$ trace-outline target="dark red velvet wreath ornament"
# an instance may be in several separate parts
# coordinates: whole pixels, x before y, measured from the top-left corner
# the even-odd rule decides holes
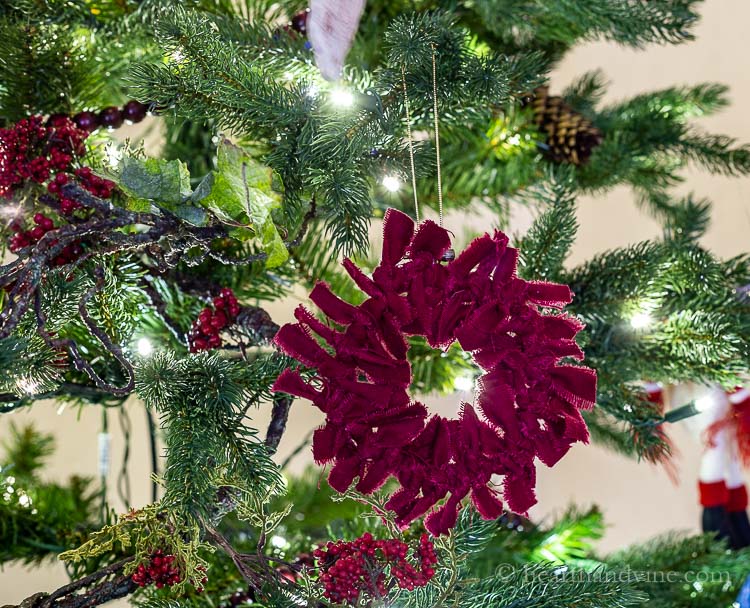
[[[535,457],[552,467],[576,441],[588,442],[588,432],[579,410],[595,405],[596,375],[590,368],[560,364],[561,357],[584,358],[574,338],[583,325],[564,314],[542,314],[539,307],[560,309],[572,299],[568,286],[524,280],[516,276],[518,254],[501,231],[478,238],[452,262],[440,261],[450,246],[449,232],[428,220],[417,226],[406,214],[390,209],[385,215],[382,261],[369,278],[347,258],[342,265],[369,298],[358,307],[340,300],[325,283],[318,283],[309,297],[337,327],[322,323],[301,305],[294,313],[298,323],[283,326],[274,340],[281,350],[318,372],[309,382],[296,371],[287,369],[277,380],[273,389],[309,399],[326,414],[326,423],[313,434],[313,456],[318,463],[334,462],[328,480],[336,491],[345,491],[357,477],[356,489],[368,495],[394,475],[402,487],[392,494],[386,506],[395,512],[397,522],[404,526],[429,511],[424,524],[434,536],[454,527],[460,502],[469,493],[480,514],[487,519],[502,515],[503,504],[491,481],[493,475],[503,476],[503,495],[510,509],[523,514],[535,503]],[[457,420],[430,414],[422,403],[412,400],[408,393],[411,377],[405,335],[423,335],[434,348],[446,348],[456,340],[482,370],[475,406],[464,402]],[[313,331],[331,347],[327,351],[311,336]]]

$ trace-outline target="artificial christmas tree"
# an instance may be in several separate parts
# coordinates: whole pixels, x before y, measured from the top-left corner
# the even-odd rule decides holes
[[[303,2],[195,0],[15,2],[0,7],[0,178],[6,258],[0,272],[1,413],[12,412],[49,397],[85,408],[121,408],[131,396],[159,420],[165,458],[154,467],[155,500],[114,517],[103,502],[98,515],[75,489],[44,483],[39,468],[47,440],[29,430],[8,452],[1,522],[4,561],[60,556],[72,575],[71,584],[24,600],[26,608],[95,606],[124,597],[141,606],[508,606],[729,605],[750,566],[746,550],[728,551],[720,538],[671,536],[601,559],[587,542],[601,533],[598,513],[570,513],[550,529],[523,519],[534,498],[536,459],[552,467],[576,441],[594,440],[653,463],[670,461],[669,414],[642,389],[643,380],[737,385],[750,368],[750,308],[738,288],[750,283],[748,257],[720,260],[699,245],[709,214],[708,204],[674,197],[670,189],[688,161],[731,176],[750,173],[750,150],[727,137],[698,132],[689,119],[726,105],[726,91],[718,84],[665,89],[602,108],[602,79],[587,75],[558,97],[547,96],[546,73],[577,41],[599,37],[635,47],[688,40],[697,17],[695,1],[407,2],[313,2],[308,13]],[[576,196],[631,185],[643,207],[665,225],[663,238],[613,250],[575,267],[565,264],[576,235]],[[308,397],[327,417],[312,439],[315,460],[333,463],[328,485],[313,479],[283,479],[284,465],[274,460],[292,408],[310,407],[293,397]],[[542,210],[530,230],[514,243],[501,231],[477,235],[468,247],[453,246],[442,215],[469,207],[503,210],[510,195]],[[149,111],[166,127],[166,144],[161,157],[110,140],[118,126],[143,121]],[[451,390],[459,381],[478,382],[475,398],[450,419],[428,411],[423,394]],[[299,308],[296,323],[280,328],[264,308],[302,285],[323,315]],[[383,254],[369,261],[370,224],[384,220]],[[676,585],[627,575],[632,570],[681,573]],[[685,584],[693,571],[730,573],[727,580]],[[270,425],[260,430],[251,413],[270,408]],[[66,498],[65,512],[55,511],[54,492]]]

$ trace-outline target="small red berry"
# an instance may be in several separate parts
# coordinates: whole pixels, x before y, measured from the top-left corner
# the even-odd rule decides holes
[[[64,198],[60,202],[60,209],[63,214],[67,215],[73,212],[73,211],[80,206],[75,202],[70,199]]]

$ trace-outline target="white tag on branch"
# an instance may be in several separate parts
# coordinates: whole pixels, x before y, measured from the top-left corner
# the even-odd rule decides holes
[[[111,438],[110,433],[102,432],[98,434],[98,471],[100,477],[106,477],[108,473],[110,464],[110,446]]]
[[[310,0],[310,13],[308,17],[308,38],[312,46],[318,66],[324,78],[331,81],[337,80],[340,76],[345,60],[357,31],[364,8],[366,0]]]

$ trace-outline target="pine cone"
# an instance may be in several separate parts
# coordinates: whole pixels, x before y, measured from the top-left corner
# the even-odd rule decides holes
[[[546,85],[535,89],[527,103],[533,108],[534,122],[547,137],[545,154],[554,162],[559,163],[565,162],[577,165],[583,165],[588,161],[594,148],[602,142],[602,132],[586,118],[572,108],[559,96],[550,96]]]

